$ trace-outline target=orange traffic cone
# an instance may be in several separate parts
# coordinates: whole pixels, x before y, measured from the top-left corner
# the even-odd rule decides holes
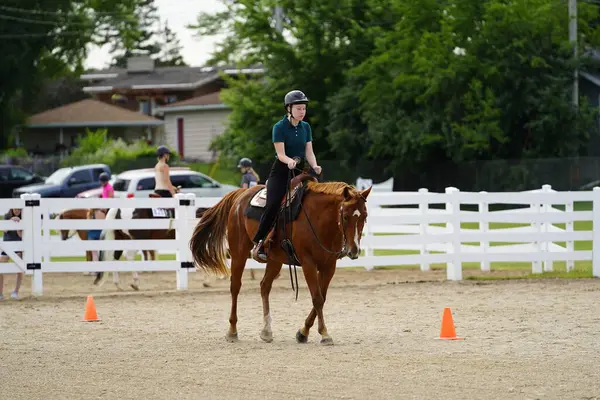
[[[441,330],[439,339],[448,340],[463,340],[465,339],[456,336],[455,328],[452,315],[450,308],[444,308]]]
[[[84,321],[88,322],[99,321],[100,321],[97,314],[95,305],[93,297],[90,295],[88,295],[86,305],[84,317]]]

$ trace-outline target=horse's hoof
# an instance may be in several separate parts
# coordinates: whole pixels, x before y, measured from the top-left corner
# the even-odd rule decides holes
[[[271,343],[273,341],[273,337],[272,332],[267,331],[263,329],[260,334],[260,338],[265,342],[267,343]]]
[[[227,342],[232,343],[237,342],[238,340],[238,336],[237,332],[233,334],[228,333],[226,336],[226,338]]]
[[[332,346],[334,343],[332,338],[328,337],[321,339],[320,344],[324,346]]]
[[[308,337],[303,334],[302,333],[299,329],[296,334],[296,339],[298,343],[307,343],[308,341]]]
[[[130,285],[134,290],[139,291],[139,286],[136,284],[132,284]]]

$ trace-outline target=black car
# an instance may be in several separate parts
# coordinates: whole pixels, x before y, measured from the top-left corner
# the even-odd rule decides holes
[[[24,186],[13,191],[13,197],[18,198],[25,193],[38,193],[43,198],[54,197],[73,198],[79,193],[88,190],[100,187],[99,175],[104,172],[111,174],[110,169],[106,164],[93,164],[80,166],[61,168],[57,170],[46,179],[44,183]]]
[[[11,198],[14,190],[23,186],[44,182],[45,178],[37,175],[34,173],[24,168],[18,166],[0,165],[0,198]]]

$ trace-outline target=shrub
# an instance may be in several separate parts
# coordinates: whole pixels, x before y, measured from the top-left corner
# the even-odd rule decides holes
[[[108,165],[113,173],[117,174],[126,170],[153,167],[156,161],[156,147],[149,144],[143,140],[139,140],[132,143],[127,143],[122,138],[112,139],[105,139],[108,131],[99,129],[94,132],[87,131],[85,136],[78,140],[78,147],[67,157],[61,163],[62,166],[69,166],[102,163]],[[170,162],[173,163],[178,161],[177,153],[175,152],[171,155]]]

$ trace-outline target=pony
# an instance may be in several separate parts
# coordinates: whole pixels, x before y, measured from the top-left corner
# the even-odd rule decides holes
[[[100,236],[101,240],[175,240],[175,229],[161,230],[139,229],[123,230],[119,230],[105,229]],[[153,218],[152,209],[129,209],[111,208],[106,215],[106,220],[123,219],[144,219]],[[118,250],[102,250],[100,253],[100,260],[105,261],[112,261],[120,259],[124,251]],[[135,290],[139,290],[139,276],[137,272],[132,271],[133,283],[129,285]],[[137,250],[130,250],[125,252],[125,258],[130,261],[134,260]],[[143,252],[143,261],[156,260],[156,252],[152,251],[151,259],[147,251]],[[104,272],[97,272],[96,277],[95,284],[104,283]],[[113,283],[121,290],[118,272],[113,272]],[[207,208],[198,208],[196,211],[196,218],[200,218]],[[206,282],[203,286],[207,287],[209,286]]]
[[[270,240],[265,241],[265,249],[268,257],[265,272],[260,284],[264,325],[259,338],[268,343],[273,340],[269,299],[273,281],[290,255],[281,244],[284,237],[290,237],[295,257],[301,264],[303,272],[312,300],[312,308],[302,327],[296,333],[297,343],[306,343],[316,317],[318,317],[318,331],[323,345],[333,345],[333,340],[326,328],[323,311],[329,285],[335,273],[337,260],[347,256],[353,260],[359,257],[362,232],[367,218],[366,200],[372,188],[361,191],[343,182],[320,182],[303,172],[291,181],[290,188],[302,184],[303,190],[294,191],[296,197],[300,196],[300,209],[297,216],[290,219],[292,234],[284,236],[284,230],[289,228],[278,219],[275,230],[270,232]],[[258,221],[246,215],[251,202],[266,185],[258,185],[248,189],[239,189],[227,194],[215,205],[206,211],[196,226],[189,244],[196,266],[208,272],[228,274],[226,262],[226,240],[231,258],[230,279],[231,309],[226,340],[232,343],[238,341],[237,320],[237,305],[241,284],[241,279],[252,245],[252,239],[258,228]],[[290,210],[287,206],[281,214],[285,214]]]

